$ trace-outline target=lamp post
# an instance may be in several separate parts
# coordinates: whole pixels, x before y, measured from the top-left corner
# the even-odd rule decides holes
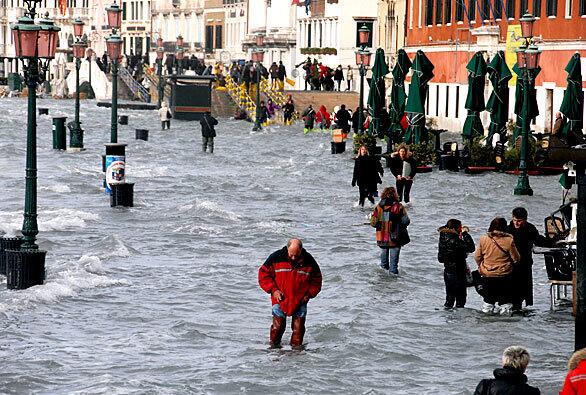
[[[162,40],[160,37],[157,41],[158,47],[156,51],[157,63],[158,87],[158,108],[161,108],[162,103],[164,94],[164,90],[162,78],[163,59],[164,55],[164,49],[162,46]]]
[[[517,52],[517,65],[522,70],[523,76],[523,95],[521,148],[520,152],[519,173],[517,184],[514,190],[514,195],[524,195],[533,196],[533,191],[530,186],[527,171],[526,157],[527,155],[528,135],[530,130],[531,115],[529,105],[529,92],[532,88],[534,83],[534,73],[539,67],[539,59],[541,51],[532,43],[534,18],[531,14],[526,13],[520,20],[522,36],[525,40],[525,45],[521,46]]]
[[[118,65],[120,60],[121,54],[122,38],[117,34],[117,30],[121,28],[121,20],[122,10],[115,1],[113,4],[106,8],[107,13],[108,25],[112,30],[112,33],[106,41],[108,57],[112,63],[112,95],[111,118],[111,143],[117,143],[117,83]]]
[[[50,60],[54,58],[57,41],[57,34],[61,29],[53,24],[52,20],[45,18],[39,20],[39,24],[35,24],[36,7],[40,0],[31,0],[26,2],[27,10],[24,16],[18,19],[17,23],[11,26],[16,55],[23,63],[24,78],[28,88],[26,170],[24,216],[22,231],[23,237],[23,243],[20,250],[6,250],[7,268],[7,288],[25,288],[43,283],[45,275],[45,261],[46,251],[40,251],[35,241],[38,233],[37,214],[37,173],[36,134],[36,90],[38,83],[44,82]]]
[[[358,129],[360,133],[363,131],[363,110],[364,88],[364,79],[367,69],[370,65],[370,58],[372,54],[367,48],[370,36],[370,29],[364,24],[358,31],[359,35],[360,48],[355,52],[356,58],[356,63],[359,67],[360,81],[359,106],[358,123]]]
[[[252,131],[257,131],[263,129],[260,120],[260,116],[261,112],[260,107],[260,93],[261,71],[261,65],[263,61],[264,57],[264,50],[261,48],[264,44],[264,34],[257,34],[255,39],[256,41],[256,48],[252,50],[252,61],[256,63],[256,78],[257,82],[256,87],[256,98],[255,102],[256,106],[255,124]]]
[[[79,116],[80,105],[79,92],[79,72],[81,64],[81,59],[84,58],[87,46],[87,40],[81,36],[83,36],[83,30],[84,22],[79,18],[78,18],[73,22],[74,34],[76,41],[73,45],[73,53],[75,58],[76,80],[75,115],[75,119],[71,127],[70,150],[75,151],[81,151],[83,148],[83,130],[81,127]]]

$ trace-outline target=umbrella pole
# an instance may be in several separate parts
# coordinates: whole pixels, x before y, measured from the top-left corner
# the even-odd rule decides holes
[[[522,126],[523,124],[520,156],[519,171],[519,175],[517,184],[514,190],[514,195],[526,195],[531,196],[533,195],[533,191],[530,186],[527,171],[526,161],[528,136],[530,126],[529,111],[529,91],[531,82],[530,81],[531,76],[527,66],[523,70],[523,87],[524,85],[523,93]]]

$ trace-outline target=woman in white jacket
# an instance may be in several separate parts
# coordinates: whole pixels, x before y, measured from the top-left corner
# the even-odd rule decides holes
[[[161,107],[158,111],[160,117],[162,128],[161,130],[170,129],[170,125],[171,113],[169,107],[168,107],[166,102],[161,103]]]

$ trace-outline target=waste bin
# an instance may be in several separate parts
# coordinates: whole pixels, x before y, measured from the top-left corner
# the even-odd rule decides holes
[[[128,125],[128,116],[126,115],[119,115],[118,118],[118,123],[121,125]]]
[[[66,150],[66,131],[65,124],[67,117],[53,117],[53,129],[52,127],[53,134],[53,149]]]
[[[331,142],[331,153],[333,154],[337,154],[345,152],[346,144],[346,142],[344,141],[342,142]]]
[[[119,184],[112,184],[111,186],[110,203],[111,207],[121,206],[128,207],[133,207],[133,191],[134,183],[128,183],[124,182]]]
[[[15,73],[9,73],[8,76],[8,86],[11,91],[20,91],[21,89],[21,78],[19,74]]]
[[[0,237],[0,274],[6,275],[6,255],[5,250],[16,250],[20,249],[20,247],[23,241],[22,237]]]

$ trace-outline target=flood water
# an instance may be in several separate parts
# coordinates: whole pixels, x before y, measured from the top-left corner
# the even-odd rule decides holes
[[[101,189],[101,155],[110,135],[110,112],[91,101],[82,102],[81,120],[85,129],[85,151],[74,154],[52,150],[51,116],[73,115],[73,101],[39,100],[38,107],[49,107],[50,116],[38,117],[38,180],[39,246],[47,251],[47,283],[22,291],[7,291],[5,277],[0,275],[0,393],[142,394],[229,393],[472,394],[479,380],[492,376],[505,346],[525,345],[533,355],[527,372],[530,382],[547,394],[558,394],[566,371],[566,362],[573,349],[573,319],[567,306],[550,312],[547,278],[542,255],[534,258],[535,304],[524,317],[485,316],[479,311],[482,299],[469,288],[467,308],[444,312],[443,266],[437,262],[437,228],[453,217],[464,220],[476,242],[496,214],[508,217],[515,206],[527,206],[531,221],[542,230],[543,218],[559,206],[561,191],[556,177],[530,177],[534,197],[512,196],[517,177],[504,174],[467,175],[435,171],[415,177],[410,232],[412,242],[401,251],[400,277],[391,277],[378,267],[379,248],[375,244],[373,228],[365,224],[370,209],[356,207],[358,191],[350,186],[353,163],[350,152],[331,156],[329,135],[318,133],[303,135],[301,125],[251,132],[251,123],[220,119],[215,154],[201,154],[200,124],[172,120],[172,130],[162,132],[155,111],[118,111],[131,117],[128,126],[119,126],[119,142],[127,143],[127,180],[135,183],[135,208],[112,208]],[[305,351],[269,350],[270,298],[257,285],[257,270],[265,258],[293,236],[299,236],[320,265],[324,276],[323,291],[309,304]],[[0,230],[13,235],[22,225],[26,131],[26,99],[0,100]],[[150,129],[149,142],[134,140],[134,128]],[[383,186],[392,183],[386,172]]]

